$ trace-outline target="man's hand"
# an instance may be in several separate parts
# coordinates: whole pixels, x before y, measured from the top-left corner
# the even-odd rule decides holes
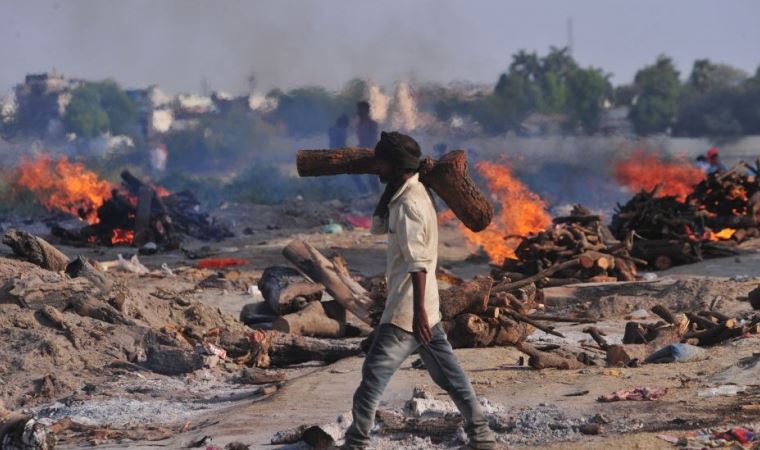
[[[413,332],[416,338],[423,344],[428,344],[432,339],[432,333],[431,329],[429,325],[428,318],[427,314],[423,307],[421,311],[415,310],[413,321]]]
[[[428,344],[432,339],[432,332],[429,325],[427,312],[426,312],[424,299],[425,297],[426,271],[419,271],[417,272],[411,272],[411,276],[413,288],[414,309],[413,324],[413,332],[416,338],[423,344]]]

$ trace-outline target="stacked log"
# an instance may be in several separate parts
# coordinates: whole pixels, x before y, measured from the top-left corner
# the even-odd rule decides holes
[[[644,264],[644,262],[632,257],[630,253],[631,245],[630,239],[617,240],[602,222],[600,217],[577,205],[569,216],[554,218],[552,227],[525,238],[514,251],[518,259],[507,259],[500,268],[493,271],[495,277],[508,279],[512,282],[534,282],[543,287],[584,282],[631,281],[636,279],[636,263]]]
[[[760,181],[758,177],[760,173],[760,157],[753,166],[742,162],[725,172],[719,172],[708,175],[706,179],[697,185],[686,201],[696,206],[700,211],[704,213],[706,224],[715,232],[728,228],[736,230],[730,238],[738,243],[749,238],[760,237]]]
[[[339,338],[347,338],[367,334],[379,324],[386,296],[385,284],[378,277],[362,279],[350,274],[344,260],[339,257],[328,258],[305,241],[293,241],[282,252],[307,278],[295,274],[283,267],[268,268],[259,284],[273,320],[263,327],[261,323],[252,324],[258,330],[248,338],[259,349],[254,364],[261,366],[287,364],[307,355],[324,360],[351,352],[339,345]],[[436,275],[444,282],[439,289],[442,323],[454,348],[519,345],[537,328],[556,335],[552,327],[538,322],[555,319],[543,317],[532,318],[542,294],[534,283],[522,283],[517,287],[504,282],[495,287],[491,277],[477,277],[471,280],[462,280],[443,270]],[[284,336],[289,336],[286,348],[302,348],[301,354],[289,349],[286,357],[282,346],[271,346],[271,342],[286,342]],[[336,300],[320,301],[322,289]],[[318,350],[324,354],[314,351],[320,338],[325,340]],[[333,355],[334,349],[340,355]]]
[[[718,242],[709,225],[708,215],[700,210],[694,202],[683,202],[673,196],[659,196],[659,186],[650,191],[642,190],[624,205],[618,204],[610,228],[615,237],[622,239],[629,236],[636,236],[631,248],[632,256],[644,260],[653,268],[663,270],[675,265],[692,263],[700,261],[705,257],[729,256],[734,254],[733,243]],[[739,234],[747,237],[747,232]]]

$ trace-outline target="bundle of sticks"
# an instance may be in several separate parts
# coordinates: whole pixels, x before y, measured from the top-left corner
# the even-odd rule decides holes
[[[631,253],[634,257],[645,261],[652,267],[663,270],[677,264],[686,264],[700,261],[705,257],[731,256],[735,253],[732,242],[719,242],[717,237],[707,225],[706,215],[694,203],[680,201],[676,196],[659,196],[661,187],[657,186],[651,191],[642,190],[624,205],[618,204],[611,223],[610,229],[616,238],[636,237],[632,244]]]
[[[544,287],[584,282],[630,281],[636,280],[636,263],[643,264],[646,262],[630,256],[631,239],[617,240],[602,222],[600,216],[591,214],[585,207],[576,204],[570,216],[558,217],[553,220],[554,224],[547,229],[523,239],[515,251],[517,259],[506,259],[502,266],[493,270],[493,275],[498,278],[507,278],[513,281],[528,280]]]

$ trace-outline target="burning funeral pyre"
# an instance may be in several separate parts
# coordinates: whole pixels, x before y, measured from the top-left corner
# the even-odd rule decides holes
[[[200,203],[189,190],[170,194],[166,189],[142,181],[127,170],[121,172],[122,184],[116,185],[101,179],[93,172],[86,169],[82,163],[69,161],[65,156],[55,161],[47,154],[32,160],[22,160],[11,178],[15,190],[30,190],[42,205],[49,209],[68,213],[86,222],[85,226],[77,230],[68,230],[56,225],[52,227],[52,234],[65,242],[73,244],[84,243],[103,245],[141,245],[152,242],[166,249],[178,248],[183,234],[204,240],[219,240],[233,235],[227,228],[217,223],[207,214],[200,210]]]

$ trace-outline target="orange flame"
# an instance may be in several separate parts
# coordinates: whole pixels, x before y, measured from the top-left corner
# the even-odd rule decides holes
[[[659,196],[675,196],[680,200],[684,200],[693,191],[693,187],[705,178],[704,172],[683,159],[679,159],[671,161],[664,161],[657,152],[648,153],[642,149],[632,153],[630,157],[619,162],[615,168],[615,177],[619,183],[634,191],[644,190],[652,191],[657,185],[661,185]]]
[[[111,243],[113,245],[132,245],[134,238],[134,231],[130,230],[120,229],[117,228],[112,230]]]
[[[730,240],[736,232],[736,229],[730,228],[725,228],[716,233],[709,231],[709,240]]]
[[[112,184],[99,178],[94,172],[88,171],[80,162],[69,162],[65,156],[60,157],[55,163],[50,155],[42,155],[33,160],[23,159],[16,169],[14,180],[14,187],[28,189],[34,193],[43,206],[50,210],[57,209],[79,217],[91,224],[98,223],[97,210],[111,195]]]
[[[551,217],[547,211],[545,202],[512,174],[511,168],[507,165],[484,161],[477,164],[476,168],[485,178],[493,198],[497,204],[498,212],[490,226],[486,230],[476,233],[461,225],[464,234],[470,244],[482,247],[493,263],[501,264],[506,258],[515,258],[515,249],[519,243],[521,237],[543,230],[552,223]]]

